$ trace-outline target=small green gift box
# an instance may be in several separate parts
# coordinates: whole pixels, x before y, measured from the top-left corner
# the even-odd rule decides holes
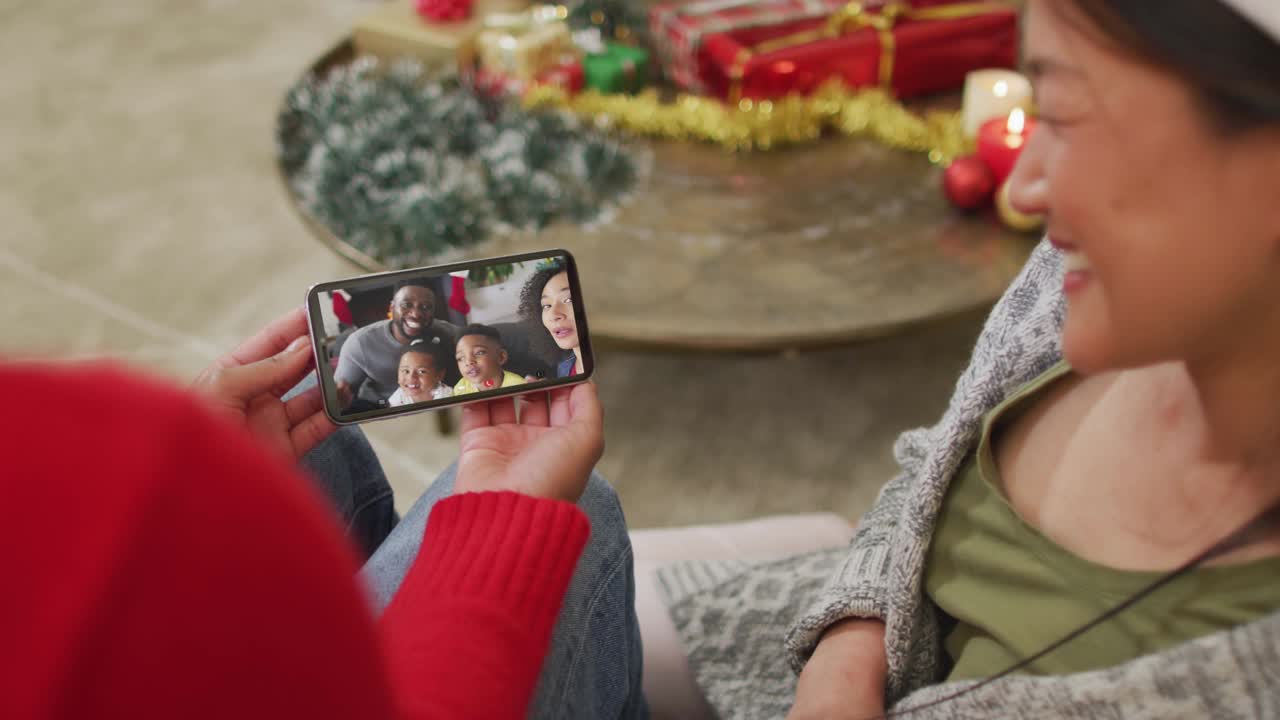
[[[644,87],[648,79],[649,54],[645,49],[617,43],[607,43],[603,53],[589,54],[583,59],[583,65],[586,87],[608,94],[637,92]]]

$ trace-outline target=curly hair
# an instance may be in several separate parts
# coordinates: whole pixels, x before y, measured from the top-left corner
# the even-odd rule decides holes
[[[542,294],[547,283],[554,277],[566,271],[568,266],[561,260],[557,259],[536,271],[526,282],[521,291],[519,309],[519,314],[530,327],[529,337],[531,350],[540,357],[554,365],[566,358],[566,352],[558,347],[542,323]]]

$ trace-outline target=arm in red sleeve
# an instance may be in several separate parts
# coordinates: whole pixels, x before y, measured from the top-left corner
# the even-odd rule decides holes
[[[0,432],[15,450],[0,478],[0,635],[0,717],[204,718],[257,717],[388,720],[400,711],[414,718],[521,717],[532,694],[560,604],[589,531],[586,517],[574,505],[505,493],[457,496],[438,503],[429,521],[423,549],[383,622],[384,644],[355,578],[356,561],[316,491],[244,431],[222,422],[184,393],[113,370],[79,366],[0,368],[0,390],[23,412],[0,415]]]
[[[279,717],[388,720],[396,709],[372,614],[353,576],[358,566],[337,525],[307,481],[241,429],[227,424],[183,393],[114,371],[73,366],[63,369],[0,370],[0,389],[23,411],[0,417],[0,430],[18,452],[10,454],[8,472],[0,472],[0,587],[0,718],[204,718]]]
[[[526,715],[563,597],[590,532],[586,514],[572,504],[504,492],[457,495],[438,502],[429,516],[421,552],[382,619],[382,632],[395,688],[406,716],[413,718],[522,718]]]

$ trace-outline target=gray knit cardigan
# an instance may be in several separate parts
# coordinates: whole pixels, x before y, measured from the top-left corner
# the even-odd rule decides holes
[[[874,505],[860,521],[850,548],[812,553],[762,565],[715,562],[687,562],[659,570],[658,580],[700,686],[721,718],[782,718],[794,699],[796,677],[826,627],[852,616],[884,619],[888,670],[886,701],[898,713],[971,687],[975,681],[939,684],[941,642],[936,609],[923,592],[924,564],[931,536],[949,482],[976,441],[982,418],[1008,395],[1061,360],[1060,332],[1065,312],[1060,255],[1042,242],[988,319],[943,418],[935,427],[905,432],[894,447],[902,471],[883,487]],[[914,720],[941,718],[1280,718],[1280,612],[1266,618],[1107,669],[1064,676],[1013,675],[954,700],[901,715]]]

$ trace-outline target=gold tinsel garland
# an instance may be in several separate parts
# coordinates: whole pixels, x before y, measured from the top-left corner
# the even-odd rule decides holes
[[[948,164],[953,158],[973,151],[973,142],[964,136],[959,112],[932,111],[922,116],[911,112],[882,89],[853,90],[835,80],[808,97],[793,95],[776,100],[742,100],[736,107],[708,97],[680,95],[674,101],[664,102],[653,88],[638,95],[602,94],[591,90],[570,96],[562,88],[546,85],[532,87],[524,96],[525,106],[532,109],[552,107],[563,109],[607,127],[616,128],[632,134],[676,140],[697,140],[717,143],[730,150],[765,150],[816,141],[828,130],[852,137],[868,137],[893,148],[926,153],[935,164]]]

